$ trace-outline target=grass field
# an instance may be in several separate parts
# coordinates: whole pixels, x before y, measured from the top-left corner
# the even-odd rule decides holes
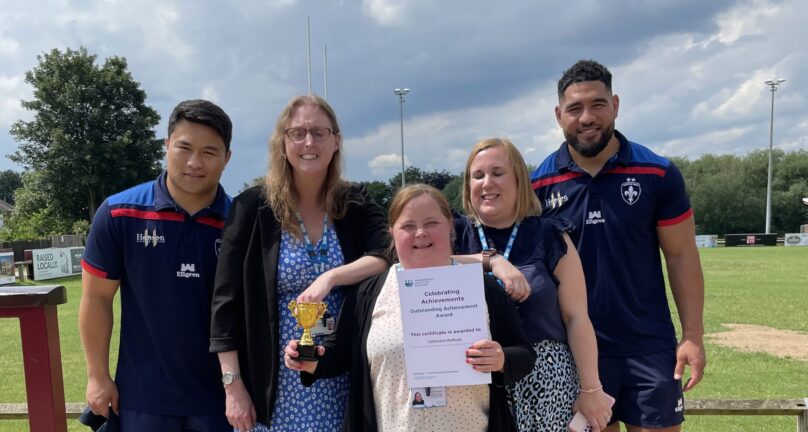
[[[778,248],[730,248],[702,249],[701,254],[706,286],[705,329],[707,334],[727,330],[721,325],[728,323],[756,324],[775,328],[808,332],[808,248]],[[784,359],[762,353],[745,353],[713,344],[707,340],[708,365],[705,380],[686,397],[696,399],[724,398],[729,399],[795,399],[808,397],[808,362]],[[78,303],[81,289],[78,277],[47,281],[67,286],[69,302],[59,307],[59,318],[66,401],[71,402],[84,402],[85,369],[77,325]],[[16,320],[1,319],[0,327],[0,403],[22,403],[25,398],[18,324]],[[697,432],[790,431],[795,429],[795,419],[791,417],[707,417],[689,416],[683,430]],[[0,421],[0,432],[16,432],[28,430],[26,421]],[[70,420],[69,432],[84,432],[90,430]],[[116,349],[111,354],[113,365]]]

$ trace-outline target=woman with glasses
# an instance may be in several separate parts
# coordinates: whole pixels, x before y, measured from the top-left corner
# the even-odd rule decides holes
[[[226,392],[226,414],[232,426],[242,431],[336,430],[341,425],[349,388],[348,375],[318,382],[314,391],[302,387],[296,373],[283,367],[283,348],[288,341],[300,338],[300,330],[288,307],[290,301],[317,303],[324,300],[329,311],[313,330],[316,340],[331,332],[345,294],[346,287],[388,268],[384,255],[388,242],[383,211],[364,189],[342,180],[342,139],[335,113],[325,100],[313,94],[294,97],[281,113],[269,144],[270,166],[264,184],[248,189],[235,198],[224,228],[212,300],[211,351],[218,353]]]

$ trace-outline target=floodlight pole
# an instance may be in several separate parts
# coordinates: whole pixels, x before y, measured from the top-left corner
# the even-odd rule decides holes
[[[774,108],[774,94],[777,90],[777,87],[785,81],[784,79],[771,79],[764,82],[768,86],[771,93],[770,129],[770,133],[768,161],[768,176],[766,202],[766,212],[765,233],[770,234],[771,218],[771,202],[772,188],[773,166],[773,158],[772,154],[773,150],[773,130]]]
[[[395,95],[399,96],[400,108],[400,121],[401,143],[401,187],[404,188],[405,184],[405,173],[404,150],[404,140],[403,117],[403,105],[405,101],[405,95],[411,91],[409,88],[397,88],[393,91]]]

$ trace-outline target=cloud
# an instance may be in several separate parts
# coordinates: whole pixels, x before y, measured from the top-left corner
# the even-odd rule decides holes
[[[12,56],[18,53],[19,49],[19,43],[14,40],[3,37],[2,33],[0,33],[0,56]]]
[[[122,0],[95,1],[90,8],[82,10],[65,5],[60,14],[56,15],[57,23],[66,28],[79,28],[83,36],[91,40],[101,36],[105,38],[131,34],[138,35],[139,48],[154,55],[158,53],[171,57],[178,63],[191,61],[196,48],[186,42],[178,31],[188,25],[184,16],[178,5],[174,4],[170,1],[156,0],[147,0],[136,2],[130,2]],[[102,29],[105,35],[99,34],[96,29]]]
[[[25,87],[24,80],[24,76],[20,75],[14,76],[4,76],[0,75],[0,102],[0,129],[7,131],[11,124],[21,119],[29,119],[30,113],[22,108],[20,104],[20,100],[28,98],[30,92]]]
[[[266,143],[281,109],[292,96],[307,92],[306,17],[311,17],[312,89],[323,93],[322,45],[328,44],[328,98],[338,115],[345,139],[346,177],[353,180],[387,179],[400,169],[399,103],[391,90],[404,86],[412,88],[404,107],[405,161],[422,169],[461,172],[471,146],[482,138],[499,136],[511,139],[534,166],[564,140],[554,118],[555,84],[563,71],[579,58],[593,58],[607,65],[614,74],[614,90],[622,99],[616,127],[633,140],[660,151],[695,158],[706,152],[748,152],[768,144],[770,95],[762,81],[775,76],[788,80],[776,94],[775,147],[807,150],[808,98],[803,77],[808,76],[808,55],[803,46],[808,37],[808,2],[801,0],[678,0],[674,2],[644,2],[616,0],[607,4],[583,0],[568,2],[501,2],[495,6],[480,0],[382,0],[306,2],[295,0],[253,0],[242,2],[147,0],[140,2],[105,0],[18,2],[0,1],[0,155],[13,152],[13,142],[6,133],[11,122],[32,114],[19,108],[19,99],[30,98],[31,90],[21,77],[36,64],[36,55],[57,48],[84,46],[101,60],[113,55],[126,57],[132,74],[163,118],[157,129],[162,136],[169,112],[179,100],[204,97],[216,100],[230,115],[234,124],[233,157],[222,179],[230,192],[266,171]]]
[[[392,0],[363,0],[362,5],[363,12],[372,19],[381,25],[385,26],[398,25],[403,25],[405,21],[402,11],[404,6],[403,3]]]
[[[218,93],[215,87],[214,87],[210,85],[206,85],[202,90],[202,99],[208,100],[214,102],[214,103],[218,101],[219,100]]]
[[[361,8],[364,15],[370,18],[378,25],[384,27],[388,27],[405,28],[412,25],[427,12],[432,9],[434,5],[432,0],[363,0]]]
[[[752,132],[753,127],[741,127],[722,130],[711,131],[684,138],[678,138],[667,141],[659,145],[651,146],[653,150],[661,154],[669,156],[687,156],[696,154],[711,153],[736,153],[741,154],[747,152],[744,148],[738,145],[747,136]]]
[[[766,1],[755,0],[732,9],[725,13],[719,14],[716,19],[720,29],[711,40],[716,40],[724,44],[731,44],[737,41],[743,37],[753,36],[763,34],[759,21],[763,18],[771,18],[776,16],[782,9]]]
[[[374,176],[381,176],[382,179],[386,179],[394,176],[396,172],[400,172],[401,164],[401,159],[400,154],[393,153],[391,154],[386,154],[377,156],[368,163],[368,166]],[[409,165],[407,158],[405,156],[405,165]]]

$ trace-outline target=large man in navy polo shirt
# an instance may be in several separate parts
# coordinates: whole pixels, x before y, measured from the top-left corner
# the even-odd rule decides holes
[[[88,373],[87,400],[92,411],[108,417],[110,408],[119,414],[122,431],[232,431],[224,415],[224,395],[216,355],[208,353],[210,302],[221,232],[231,201],[219,184],[222,172],[230,157],[231,121],[222,109],[209,101],[192,100],[179,103],[170,116],[166,144],[166,171],[155,180],[111,196],[99,207],[94,219],[83,258],[82,293],[79,317]],[[113,382],[108,368],[109,348],[113,317],[112,303],[119,286],[121,291],[121,331],[117,370]]]
[[[580,61],[565,72],[558,84],[559,104],[554,111],[566,141],[539,166],[532,176],[533,186],[544,209],[543,217],[567,217],[578,227],[572,236],[580,254],[586,277],[589,311],[598,339],[600,376],[605,391],[616,398],[609,431],[619,430],[619,422],[624,422],[631,432],[649,429],[678,431],[683,420],[683,407],[681,378],[686,364],[690,366],[691,375],[683,390],[688,391],[701,380],[706,360],[702,339],[704,288],[699,256],[695,244],[693,215],[680,172],[670,161],[627,139],[613,128],[619,107],[619,98],[611,92],[611,73],[595,61]],[[682,326],[682,340],[677,343],[666,295],[659,248],[664,253],[671,288]]]

